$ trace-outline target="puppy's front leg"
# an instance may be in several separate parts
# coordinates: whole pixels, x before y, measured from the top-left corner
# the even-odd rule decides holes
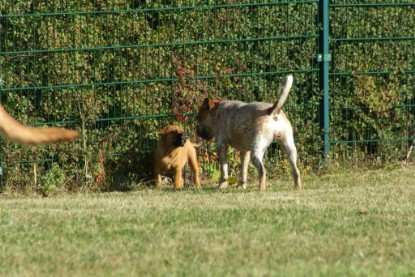
[[[161,187],[162,182],[161,173],[159,169],[157,168],[154,169],[155,181],[155,185],[157,189],[160,189]]]
[[[174,183],[175,189],[181,189],[183,186],[184,180],[183,182],[182,173],[182,168],[178,166],[177,168],[176,166],[174,178]]]
[[[238,183],[238,187],[240,187],[244,189],[246,189],[247,175],[248,167],[250,160],[250,151],[241,151],[240,155],[241,161],[241,168],[240,175]]]
[[[228,159],[227,154],[228,146],[226,145],[218,145],[218,153],[220,165],[221,174],[220,179],[219,185],[219,189],[223,189],[227,187],[228,187]]]
[[[190,166],[193,173],[193,177],[196,188],[201,188],[201,183],[199,177],[199,168],[197,160],[197,156],[196,152],[194,148],[192,148],[189,153],[188,156],[189,156],[188,161]]]

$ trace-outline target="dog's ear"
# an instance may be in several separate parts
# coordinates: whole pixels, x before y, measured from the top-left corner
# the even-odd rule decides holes
[[[211,110],[215,108],[219,103],[223,101],[223,99],[222,98],[214,99],[209,98],[208,100],[208,104],[209,110]]]

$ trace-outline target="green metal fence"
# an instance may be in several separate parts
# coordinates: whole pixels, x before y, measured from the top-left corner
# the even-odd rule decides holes
[[[273,102],[278,98],[279,82],[288,73],[294,73],[295,85],[284,108],[293,123],[302,166],[312,168],[321,165],[323,155],[338,160],[359,160],[367,157],[396,158],[405,154],[412,138],[415,58],[414,4],[408,1],[252,1],[187,0],[153,1],[128,0],[122,1],[101,0],[87,1],[0,1],[0,52],[1,102],[11,114],[29,125],[58,125],[81,130],[82,139],[74,143],[35,149],[2,142],[2,159],[5,172],[31,171],[33,163],[40,164],[55,160],[68,167],[82,168],[85,176],[94,175],[100,166],[98,157],[103,156],[113,168],[120,167],[126,172],[147,170],[133,167],[142,162],[128,157],[144,157],[144,162],[153,150],[159,127],[169,123],[183,124],[194,139],[194,116],[201,101],[208,95],[251,101]],[[268,157],[273,159],[281,156],[279,147],[272,145]]]
[[[411,1],[330,1],[330,51],[333,58],[330,64],[330,136],[333,156],[352,160],[372,158],[384,160],[402,160],[408,152],[408,144],[412,143],[414,134],[415,52],[415,3]]]

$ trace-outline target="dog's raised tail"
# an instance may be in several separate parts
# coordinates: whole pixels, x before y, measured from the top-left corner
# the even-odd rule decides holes
[[[283,106],[289,93],[292,86],[293,80],[293,76],[291,75],[287,75],[282,82],[282,93],[278,101],[274,103],[274,105],[268,109],[268,114],[270,115],[274,115],[279,113]]]
[[[62,141],[72,140],[80,136],[79,132],[62,128],[48,127],[50,128],[41,128],[31,127],[23,125],[18,122],[7,113],[4,108],[0,104],[0,134],[4,137],[14,142],[22,144],[31,145],[38,145]]]

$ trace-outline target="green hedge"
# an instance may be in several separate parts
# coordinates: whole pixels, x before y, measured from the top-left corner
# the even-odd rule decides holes
[[[103,189],[149,177],[150,159],[161,126],[172,123],[182,124],[196,142],[194,116],[201,101],[208,95],[248,101],[274,102],[279,97],[279,82],[288,73],[294,73],[295,83],[284,110],[293,122],[302,171],[307,172],[319,168],[322,162],[322,145],[318,111],[321,97],[318,86],[318,64],[316,60],[318,45],[318,1],[267,1],[254,3],[237,1],[161,1],[128,0],[100,1],[28,1],[16,0],[11,3],[0,0],[0,38],[2,91],[1,100],[6,109],[22,122],[33,125],[58,125],[81,130],[82,138],[76,142],[36,148],[20,147],[6,141],[2,142],[4,181],[7,187],[26,186],[35,183],[34,176],[47,172],[53,160],[65,174],[67,188],[76,189],[83,187]],[[360,1],[332,1],[330,21],[332,56],[330,82],[330,116],[332,147],[331,158],[336,161],[372,158],[384,160],[394,159],[405,154],[413,117],[414,71],[414,5],[377,7],[354,7],[349,4]],[[286,170],[285,159],[277,146],[273,144],[268,154],[271,163],[277,162],[282,170]],[[202,162],[212,162],[214,149],[212,144],[200,149]],[[213,173],[211,167],[203,167],[202,175],[209,178]],[[373,41],[363,38],[380,38]]]
[[[335,158],[354,160],[362,159],[366,160],[391,161],[402,160],[408,152],[408,143],[412,143],[414,122],[415,66],[415,15],[415,5],[406,1],[377,1],[365,2],[363,6],[359,1],[336,1],[331,9],[331,40],[330,47],[333,58],[331,66],[330,98],[331,118],[331,139],[334,143],[332,152]]]

